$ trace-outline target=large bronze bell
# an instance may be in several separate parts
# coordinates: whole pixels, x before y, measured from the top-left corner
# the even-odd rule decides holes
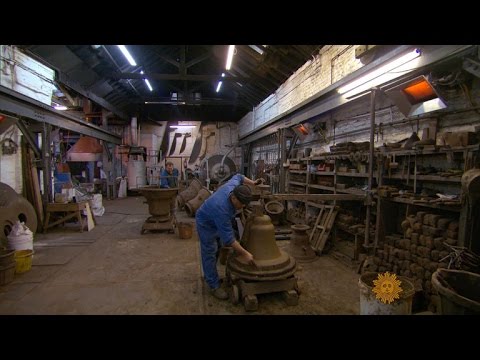
[[[247,218],[242,238],[242,246],[252,254],[254,263],[247,263],[240,257],[235,257],[235,252],[227,259],[226,274],[226,282],[230,287],[230,299],[235,305],[242,299],[247,311],[255,311],[258,307],[258,294],[275,293],[281,293],[288,305],[298,305],[299,293],[297,280],[294,274],[296,270],[296,262],[293,257],[278,248],[275,239],[275,230],[269,215],[263,215],[263,203],[255,202],[253,213]]]
[[[180,209],[182,209],[188,201],[194,198],[202,188],[203,187],[201,182],[197,179],[193,179],[188,188],[178,194],[177,199],[178,205]]]
[[[293,275],[296,269],[296,260],[278,247],[275,238],[275,229],[269,216],[261,214],[261,210],[255,214],[251,214],[247,221],[242,239],[242,245],[254,256],[255,265],[243,263],[238,257],[231,258],[228,264],[231,273],[243,279],[263,281],[266,280],[276,280],[288,278]]]
[[[211,193],[210,192],[207,188],[203,187],[198,193],[197,196],[187,202],[185,206],[185,210],[187,214],[191,217],[194,217],[196,212],[207,198],[210,197]]]

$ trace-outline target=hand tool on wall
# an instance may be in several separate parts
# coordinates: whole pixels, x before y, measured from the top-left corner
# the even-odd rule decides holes
[[[206,156],[208,147],[208,139],[213,136],[215,136],[215,132],[210,132],[205,138],[205,147],[203,153],[200,157],[199,159],[202,160]]]
[[[203,128],[203,124],[202,124],[199,129],[192,150],[188,163],[191,164],[195,163],[200,153],[201,147],[202,149]]]
[[[176,147],[177,138],[181,137],[183,135],[180,133],[175,133],[173,138],[171,147],[169,152],[169,156],[172,156],[174,154]]]
[[[179,154],[183,153],[184,149],[185,151],[186,146],[186,142],[188,137],[191,137],[191,133],[185,133],[184,136],[184,140],[183,138],[182,144],[180,149]]]
[[[208,134],[209,130],[209,128],[204,127],[202,130],[202,138],[201,147],[199,153],[199,160],[202,160],[204,155],[206,151],[207,141],[206,135]]]
[[[169,147],[169,145],[170,133],[176,129],[171,129],[167,122],[167,126],[164,132],[161,145],[160,144],[160,149],[158,158],[158,162],[162,162],[165,158],[168,153]]]

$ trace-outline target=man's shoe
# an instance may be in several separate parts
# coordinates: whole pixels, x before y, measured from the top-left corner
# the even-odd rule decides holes
[[[225,290],[221,287],[219,287],[219,288],[211,290],[212,295],[218,299],[223,300],[225,300],[229,298],[229,296]]]

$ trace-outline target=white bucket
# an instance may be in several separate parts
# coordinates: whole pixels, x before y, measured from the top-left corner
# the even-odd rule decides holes
[[[127,183],[126,179],[121,179],[118,192],[118,197],[120,198],[127,197]]]
[[[373,281],[378,278],[378,273],[365,273],[359,278],[360,298],[360,315],[412,315],[412,302],[415,292],[413,283],[407,278],[402,276],[396,278],[402,282],[400,286],[402,290],[399,295],[399,299],[390,304],[384,303],[377,299],[373,289],[374,285]]]
[[[98,209],[102,208],[102,194],[95,194],[94,193],[93,198],[90,202],[92,209]]]
[[[17,221],[13,227],[11,233],[7,236],[8,244],[8,248],[12,250],[33,250],[33,234],[29,228],[23,223]]]

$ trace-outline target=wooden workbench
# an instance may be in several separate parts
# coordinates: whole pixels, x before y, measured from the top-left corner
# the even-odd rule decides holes
[[[84,226],[85,224],[82,218],[82,211],[87,209],[87,201],[83,201],[75,203],[48,203],[46,209],[46,214],[44,226],[44,234],[47,230],[49,228],[65,222],[75,217],[77,217],[80,227],[80,231],[83,232]],[[51,213],[62,213],[63,217],[51,223],[49,223]]]

